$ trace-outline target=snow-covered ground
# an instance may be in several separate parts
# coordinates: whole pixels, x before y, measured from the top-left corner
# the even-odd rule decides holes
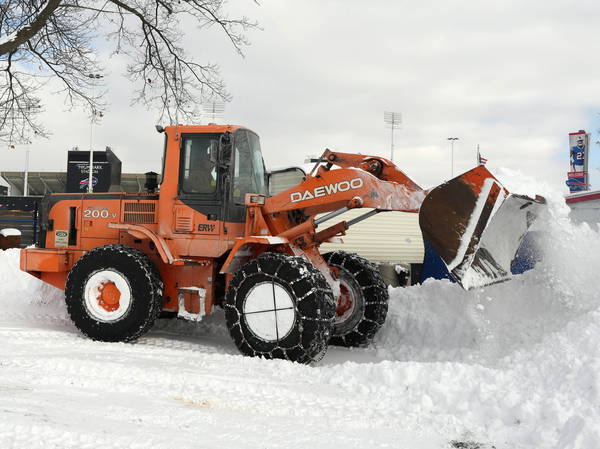
[[[241,357],[230,340],[220,313],[198,324],[161,319],[152,331],[134,344],[95,343],[81,336],[68,319],[61,292],[19,272],[17,250],[0,251],[0,448],[334,448],[505,448],[600,449],[600,236],[586,225],[570,225],[561,195],[541,186],[525,186],[519,176],[505,171],[497,176],[504,181],[518,180],[518,192],[530,187],[550,197],[549,213],[540,226],[546,233],[546,257],[535,269],[509,282],[470,292],[444,281],[428,281],[424,285],[392,290],[388,320],[371,348],[356,350],[331,348],[323,360],[314,366]]]

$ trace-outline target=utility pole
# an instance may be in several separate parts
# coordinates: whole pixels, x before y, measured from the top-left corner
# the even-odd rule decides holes
[[[454,142],[460,139],[457,137],[448,137],[447,140],[450,141],[451,145],[451,178],[453,178],[454,164],[453,159],[454,161]]]
[[[391,129],[391,161],[394,162],[394,130],[400,127],[402,120],[401,113],[395,112],[384,112],[384,122],[387,127]]]

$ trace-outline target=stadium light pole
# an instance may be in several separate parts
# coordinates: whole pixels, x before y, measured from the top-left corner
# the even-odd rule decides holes
[[[450,141],[451,145],[451,178],[453,178],[453,173],[454,165],[453,161],[454,155],[454,142],[460,139],[457,137],[448,137],[447,140]]]
[[[93,186],[92,182],[93,176],[93,139],[93,124],[96,116],[102,117],[102,113],[92,108],[92,112],[90,124],[90,144],[89,165],[88,188],[88,193],[93,193]],[[95,81],[104,77],[100,74],[89,74],[88,76],[92,81],[92,96],[93,98],[95,83]]]
[[[384,111],[384,122],[387,127],[391,129],[391,161],[394,162],[394,130],[400,127],[402,121],[402,117],[401,113],[395,112],[390,112]]]

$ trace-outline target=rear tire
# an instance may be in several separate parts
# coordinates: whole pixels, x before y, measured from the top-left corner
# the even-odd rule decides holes
[[[147,256],[138,250],[122,245],[107,245],[93,249],[82,256],[73,267],[68,276],[65,291],[67,310],[76,327],[84,334],[94,340],[113,342],[135,340],[151,328],[162,308],[162,296],[163,284],[158,271]]]
[[[284,359],[300,363],[309,363],[321,358],[326,350],[335,313],[335,307],[331,290],[323,275],[309,262],[302,258],[279,253],[265,253],[256,259],[245,264],[231,280],[225,299],[225,311],[227,326],[231,336],[239,350],[245,355]]]
[[[339,270],[340,289],[342,294],[336,301],[336,315],[330,343],[337,346],[354,347],[368,345],[385,322],[388,307],[389,295],[387,287],[375,265],[360,256],[342,251],[336,251],[322,255],[328,265]]]

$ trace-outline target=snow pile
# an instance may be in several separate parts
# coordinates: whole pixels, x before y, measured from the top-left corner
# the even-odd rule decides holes
[[[350,350],[332,347],[324,359],[313,367],[239,356],[226,331],[222,312],[206,318],[198,325],[175,320],[160,320],[152,331],[135,344],[108,344],[83,339],[67,318],[62,293],[19,271],[17,250],[0,251],[0,402],[0,447],[60,447],[219,447],[351,448],[380,447],[499,449],[600,449],[600,300],[597,276],[600,256],[600,236],[587,225],[571,225],[561,193],[522,178],[520,174],[504,171],[498,175],[512,192],[544,194],[549,201],[548,214],[539,220],[538,229],[544,232],[544,258],[535,269],[508,282],[469,292],[446,281],[432,281],[405,289],[392,289],[388,320],[371,348]]]
[[[62,316],[66,316],[66,308],[64,307],[63,292],[20,270],[19,265],[20,249],[8,249],[0,252],[0,310],[5,314],[31,311],[56,314]]]
[[[538,229],[543,231],[543,251],[545,256],[535,269],[508,282],[469,292],[447,281],[429,280],[420,286],[392,290],[389,317],[375,343],[380,357],[397,362],[382,379],[389,384],[388,398],[401,384],[406,390],[396,398],[408,414],[414,413],[432,420],[431,424],[438,427],[441,422],[456,423],[456,431],[468,423],[471,434],[492,441],[496,447],[569,448],[600,448],[600,301],[598,275],[600,252],[600,235],[586,224],[572,225],[567,218],[568,210],[560,193],[541,186],[528,191],[522,187],[509,189],[531,194],[531,190],[543,191],[549,202],[548,213],[538,221]],[[509,172],[505,172],[498,178],[512,180]]]

